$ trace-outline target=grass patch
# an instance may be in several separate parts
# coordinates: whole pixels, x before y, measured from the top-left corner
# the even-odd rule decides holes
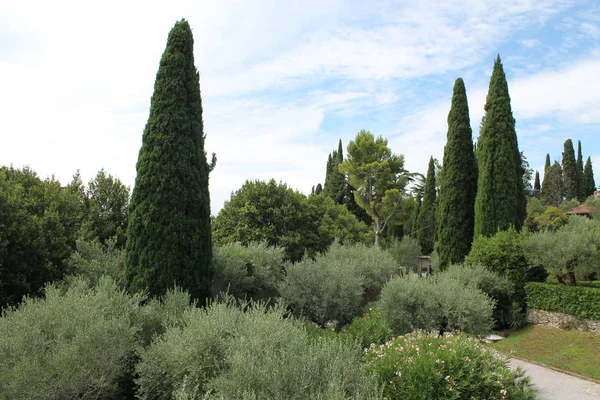
[[[588,377],[596,380],[600,380],[600,335],[587,332],[569,331],[543,326],[529,326],[521,330],[512,332],[507,338],[489,346],[501,352],[520,358],[533,361]]]

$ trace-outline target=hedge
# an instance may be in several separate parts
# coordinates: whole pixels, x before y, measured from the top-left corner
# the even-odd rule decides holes
[[[558,285],[530,282],[525,287],[528,307],[531,308],[564,313],[587,319],[600,320],[600,289],[585,287]]]

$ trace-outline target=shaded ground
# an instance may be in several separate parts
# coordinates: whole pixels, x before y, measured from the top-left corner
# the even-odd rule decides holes
[[[517,359],[511,359],[510,364],[513,369],[519,366],[526,371],[526,374],[530,376],[535,389],[538,391],[540,400],[600,400],[600,384],[595,383],[562,373]]]

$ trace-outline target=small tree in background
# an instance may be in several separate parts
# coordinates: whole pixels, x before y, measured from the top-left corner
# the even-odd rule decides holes
[[[423,200],[421,206],[417,222],[417,237],[422,250],[423,254],[431,254],[433,251],[435,235],[436,209],[436,187],[435,170],[433,158],[431,156],[429,163],[425,184]]]
[[[542,187],[541,194],[542,199],[547,205],[551,205],[557,207],[561,204],[564,198],[564,190],[562,174],[562,169],[559,163],[555,160],[554,164],[547,168],[545,174]]]
[[[585,197],[593,195],[596,188],[593,171],[591,159],[592,158],[588,157],[585,164],[584,171],[584,177]]]
[[[578,143],[577,158],[576,162],[577,162],[578,186],[578,198],[579,202],[584,202],[587,196],[585,194],[586,191],[585,188],[584,163],[582,153],[581,142],[579,139]]]
[[[387,145],[387,140],[379,136],[376,140],[372,133],[362,129],[353,141],[349,143],[347,148],[348,158],[340,164],[340,171],[347,175],[350,183],[355,189],[354,193],[356,202],[360,206],[372,217],[375,224],[375,246],[381,248],[383,235],[390,220],[398,211],[405,194],[405,188],[411,176],[404,168],[404,157],[400,155],[395,155]]]
[[[163,295],[170,288],[177,285],[189,291],[192,297],[204,302],[209,297],[212,277],[212,256],[210,202],[208,183],[209,167],[204,149],[204,139],[201,101],[198,72],[194,65],[192,32],[187,20],[178,21],[169,34],[166,48],[162,56],[155,82],[148,121],[145,128],[137,165],[137,174],[130,207],[126,249],[126,277],[128,289],[133,292],[147,290],[153,296]]]

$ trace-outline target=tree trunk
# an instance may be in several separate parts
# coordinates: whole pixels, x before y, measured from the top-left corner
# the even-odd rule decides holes
[[[375,247],[380,249],[382,246],[382,232],[381,225],[380,221],[377,220],[376,223],[375,242]]]

